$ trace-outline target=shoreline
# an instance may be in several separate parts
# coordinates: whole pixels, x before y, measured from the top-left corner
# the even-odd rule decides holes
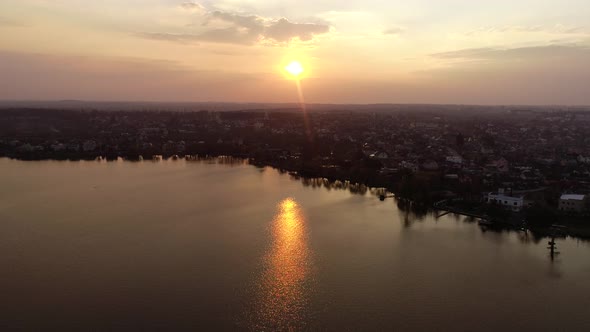
[[[585,218],[559,215],[559,224],[543,225],[532,225],[523,219],[522,212],[516,213],[510,212],[506,218],[490,217],[481,211],[482,206],[481,202],[471,204],[471,209],[460,208],[440,204],[446,200],[436,202],[413,200],[402,196],[389,181],[381,181],[392,177],[386,177],[382,179],[375,178],[369,183],[345,177],[335,177],[328,174],[312,167],[288,167],[287,163],[272,162],[268,160],[260,160],[242,155],[187,155],[183,157],[176,155],[155,155],[150,158],[144,159],[140,156],[133,158],[121,156],[107,158],[102,156],[93,157],[88,155],[71,158],[58,158],[54,157],[40,158],[21,158],[14,156],[0,156],[11,160],[26,161],[102,161],[113,162],[119,160],[134,162],[168,160],[204,161],[226,157],[239,160],[255,167],[270,167],[284,173],[288,173],[296,178],[311,179],[324,179],[331,183],[340,182],[366,186],[366,189],[370,188],[382,190],[380,197],[382,201],[388,198],[394,198],[400,209],[408,208],[414,212],[419,211],[421,213],[432,214],[437,218],[447,214],[453,214],[480,220],[480,226],[491,230],[502,231],[527,231],[543,238],[558,237],[570,237],[585,240],[590,240],[590,222],[584,226],[581,220],[574,220]],[[352,188],[348,188],[353,194]]]

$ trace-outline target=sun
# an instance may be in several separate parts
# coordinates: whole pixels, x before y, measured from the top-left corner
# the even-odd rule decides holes
[[[292,76],[296,78],[298,77],[305,71],[303,66],[302,66],[300,62],[296,61],[293,61],[287,65],[284,69]]]

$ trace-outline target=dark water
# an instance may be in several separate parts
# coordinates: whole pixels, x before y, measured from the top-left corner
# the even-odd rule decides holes
[[[271,169],[192,162],[19,162],[0,158],[0,330],[324,330],[455,330],[459,331],[534,330],[590,330],[590,244],[572,239],[558,239],[559,256],[551,261],[545,240],[537,242],[521,233],[482,232],[478,225],[452,216],[405,222],[406,217],[391,200],[382,202],[375,196],[352,194],[348,191],[307,186]]]

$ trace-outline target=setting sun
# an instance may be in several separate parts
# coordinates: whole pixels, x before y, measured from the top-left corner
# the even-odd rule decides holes
[[[295,77],[299,77],[304,71],[304,69],[300,62],[296,61],[292,61],[294,62],[289,63],[284,69],[291,75]]]

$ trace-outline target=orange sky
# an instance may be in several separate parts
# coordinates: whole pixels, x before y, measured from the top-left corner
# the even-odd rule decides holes
[[[281,102],[298,101],[294,82],[285,78],[282,68],[292,60],[301,61],[306,70],[302,83],[306,101],[337,103],[459,103],[492,104],[590,104],[590,92],[587,87],[590,77],[590,2],[583,0],[470,1],[466,0],[365,1],[296,1],[228,0],[193,2],[165,0],[108,0],[95,2],[67,0],[3,0],[0,5],[0,99],[21,100],[74,99],[97,100]]]

